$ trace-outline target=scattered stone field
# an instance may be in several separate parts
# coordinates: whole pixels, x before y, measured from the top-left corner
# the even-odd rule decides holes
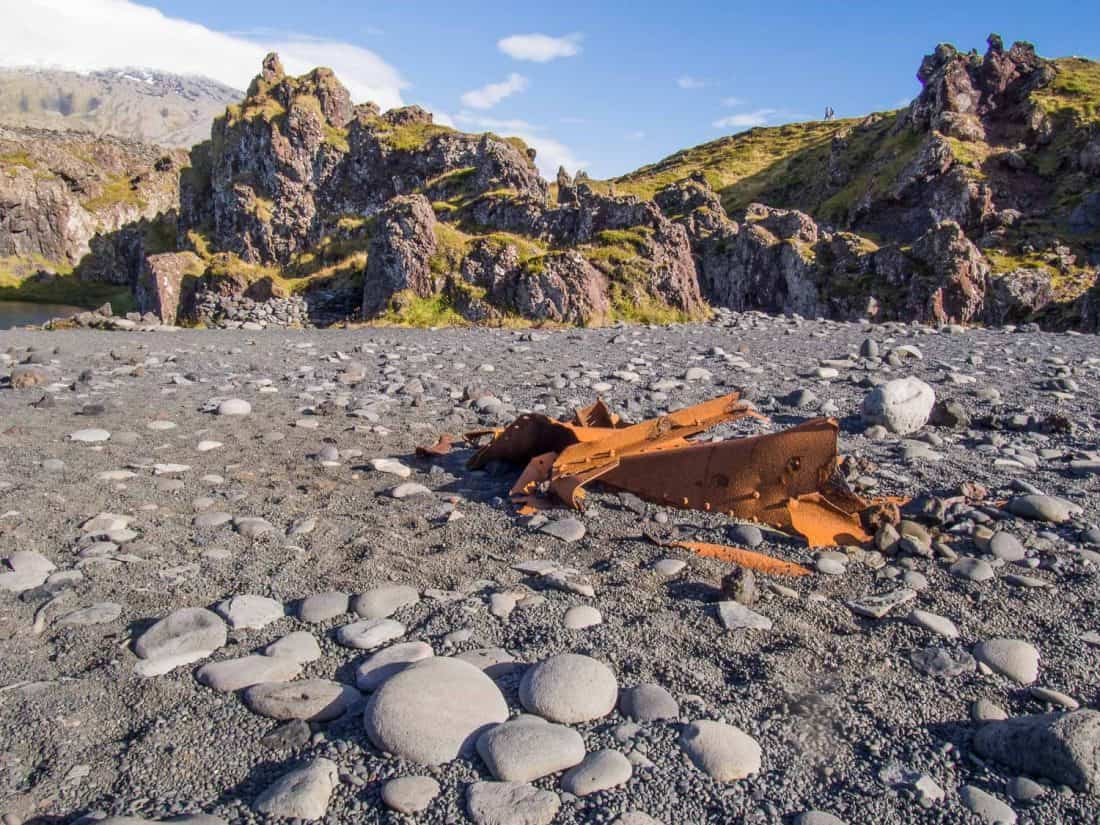
[[[0,335],[0,685],[0,814],[4,825],[106,821],[118,825],[182,817],[197,825],[228,823],[710,823],[1096,823],[1100,794],[1100,349],[1091,335],[831,322],[724,312],[711,324],[546,331],[481,329],[6,331]],[[731,437],[774,431],[823,414],[840,420],[844,476],[861,494],[908,497],[901,522],[864,547],[807,548],[803,540],[716,514],[663,508],[592,484],[586,509],[517,516],[507,496],[520,467],[467,471],[468,447],[428,460],[414,448],[536,411],[562,418],[600,397],[633,422],[736,390],[770,420],[744,420],[704,436]],[[727,578],[732,565],[651,543],[644,535],[736,545],[807,566],[808,576]]]

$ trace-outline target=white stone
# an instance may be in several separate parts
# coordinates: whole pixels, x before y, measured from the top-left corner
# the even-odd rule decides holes
[[[105,430],[97,428],[90,428],[76,431],[69,435],[69,440],[74,442],[85,443],[101,443],[109,440],[111,436],[109,432]]]
[[[419,601],[419,592],[413,587],[402,585],[386,585],[365,592],[355,597],[351,606],[354,613],[365,619],[387,618],[403,607],[415,604]]]
[[[960,634],[956,625],[949,619],[943,616],[923,610],[911,610],[907,620],[914,625],[930,631],[946,638],[958,638]]]
[[[364,725],[369,738],[377,748],[418,763],[428,765],[442,764],[472,750],[478,737],[487,727],[504,721],[508,715],[507,703],[496,684],[480,670],[471,664],[447,657],[431,657],[415,663],[385,681],[371,697],[364,712]]]
[[[586,605],[576,605],[568,609],[565,614],[563,620],[563,624],[567,629],[578,630],[598,625],[602,623],[602,616],[599,610],[593,607]]]
[[[619,750],[605,749],[588,754],[581,764],[568,771],[562,779],[562,790],[577,796],[582,797],[625,784],[632,777],[632,767],[630,762]]]
[[[199,682],[219,692],[231,692],[262,683],[275,682],[286,682],[297,677],[301,671],[301,664],[289,658],[258,655],[249,655],[238,658],[209,663],[200,668],[196,673],[196,677]]]
[[[566,653],[551,657],[529,668],[521,681],[519,692],[521,702],[526,709],[553,721],[572,724],[593,720],[607,715],[615,706],[618,696],[618,685],[614,674],[604,663],[584,655]]]
[[[718,782],[730,782],[745,778],[761,769],[762,752],[759,743],[739,728],[718,721],[698,720],[687,725],[681,733],[680,744],[696,766]]]
[[[201,659],[225,645],[227,638],[227,627],[217,614],[203,608],[181,608],[169,614],[151,626],[138,637],[133,646],[135,654],[144,659],[171,659],[193,655]]]
[[[426,776],[408,776],[392,779],[385,783],[381,790],[381,797],[383,802],[387,807],[400,813],[412,814],[424,811],[439,794],[441,789],[439,784],[434,778]]]
[[[297,719],[314,722],[324,722],[338,718],[360,699],[360,693],[352,687],[327,679],[309,679],[294,681],[256,684],[246,690],[243,697],[245,703],[253,712],[266,717],[281,720]]]
[[[554,819],[560,807],[560,799],[556,793],[539,789],[529,784],[510,782],[474,782],[467,787],[467,806],[470,816],[477,825],[549,825]]]
[[[871,390],[864,399],[862,405],[862,416],[865,423],[882,425],[895,434],[906,435],[919,431],[927,422],[935,402],[935,393],[929,385],[913,376],[893,380]]]
[[[772,620],[735,601],[721,601],[717,606],[719,617],[724,628],[729,629],[739,629],[770,630],[773,625]]]
[[[339,775],[337,764],[326,758],[317,758],[307,764],[284,775],[260,794],[252,805],[254,811],[286,819],[317,820],[323,818],[327,811],[332,793],[337,784]]]
[[[431,495],[431,490],[422,484],[415,482],[406,482],[397,486],[390,491],[390,494],[393,498],[400,499],[421,495]]]
[[[37,587],[45,583],[51,572],[55,570],[55,566],[49,559],[34,551],[22,550],[13,552],[5,561],[4,565],[0,567],[0,590],[17,593]]]
[[[390,646],[375,653],[359,665],[356,670],[356,682],[358,689],[366,691],[374,691],[387,679],[399,673],[415,662],[431,657],[433,653],[432,646],[419,640]]]
[[[1040,656],[1038,650],[1026,641],[1006,638],[996,638],[978,643],[972,651],[976,660],[993,671],[1020,684],[1027,685],[1037,680]]]
[[[333,591],[312,595],[304,599],[299,607],[299,617],[303,622],[312,623],[319,623],[344,614],[348,612],[349,598],[347,594],[342,592]]]
[[[405,626],[397,621],[386,618],[359,621],[343,626],[337,631],[336,638],[341,645],[348,647],[365,650],[375,649],[404,634]]]
[[[322,651],[315,637],[309,631],[295,631],[271,643],[264,648],[264,654],[270,656],[283,656],[302,663],[311,662],[321,658]]]
[[[218,406],[216,411],[218,416],[246,416],[250,414],[252,410],[251,404],[247,401],[242,399],[228,399],[221,402]]]
[[[241,594],[220,602],[215,608],[218,614],[225,618],[232,629],[260,629],[281,618],[286,614],[282,603],[271,598],[252,594]]]
[[[549,723],[539,717],[524,715],[492,728],[481,735],[477,742],[478,753],[496,779],[504,781],[528,782],[578,765],[585,757],[585,742],[578,732],[567,726]]]
[[[412,469],[400,462],[399,460],[390,458],[374,458],[369,460],[369,464],[375,471],[396,476],[402,478],[406,478],[410,477],[412,473]]]

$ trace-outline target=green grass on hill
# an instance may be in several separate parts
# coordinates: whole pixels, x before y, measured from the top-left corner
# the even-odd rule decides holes
[[[123,175],[112,179],[105,184],[99,193],[83,201],[82,206],[89,212],[95,212],[113,207],[117,205],[126,206],[132,206],[141,211],[146,207],[146,203],[132,183],[128,176]]]
[[[703,173],[711,187],[725,196],[727,190],[731,190],[732,200],[749,202],[753,191],[761,191],[789,171],[788,164],[793,156],[813,147],[826,146],[837,133],[857,125],[857,120],[814,121],[774,127],[760,127],[681,151],[662,160],[610,181],[618,194],[633,194],[649,199],[661,188],[699,172]]]
[[[1075,57],[1059,59],[1052,61],[1057,71],[1055,78],[1047,87],[1032,93],[1032,99],[1049,114],[1071,116],[1081,124],[1100,121],[1100,62]]]

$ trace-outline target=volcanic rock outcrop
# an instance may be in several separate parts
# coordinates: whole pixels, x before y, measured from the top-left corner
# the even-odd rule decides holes
[[[182,150],[169,150],[117,138],[23,128],[0,127],[0,257],[48,271],[69,271],[88,253],[95,234],[116,231],[127,225],[174,209],[178,201],[178,178],[187,156]]]
[[[554,188],[538,175],[533,152],[520,139],[455,131],[415,105],[382,112],[373,103],[357,104],[328,68],[291,78],[271,54],[240,104],[231,105],[188,159],[147,150],[144,171],[88,187],[82,213],[67,212],[68,173],[26,164],[0,180],[0,242],[0,253],[35,263],[65,260],[83,279],[129,287],[139,309],[170,321],[233,324],[255,319],[254,306],[272,301],[272,323],[329,323],[349,319],[423,323],[540,321],[590,325],[616,321],[665,322],[704,317],[712,306],[829,317],[916,320],[931,323],[1041,323],[1054,328],[1095,328],[1095,286],[1100,257],[1100,66],[1081,59],[1046,60],[1025,42],[1006,48],[994,34],[984,56],[942,44],[920,64],[921,94],[907,108],[854,121],[799,124],[751,131],[683,152],[610,183],[559,172]]]

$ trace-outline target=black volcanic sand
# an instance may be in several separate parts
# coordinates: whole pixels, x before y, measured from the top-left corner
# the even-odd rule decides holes
[[[353,594],[392,583],[461,593],[453,600],[426,597],[393,616],[441,655],[501,647],[523,664],[568,651],[590,655],[610,665],[621,687],[656,681],[679,701],[680,719],[645,723],[631,737],[620,711],[576,726],[589,751],[616,747],[635,763],[629,783],[582,798],[563,793],[557,823],[608,822],[634,809],[665,823],[782,822],[813,808],[856,823],[981,822],[959,799],[962,786],[974,785],[1013,806],[1021,823],[1092,822],[1099,800],[1051,783],[1034,803],[1015,801],[1005,789],[1018,772],[977,758],[970,705],[985,697],[1015,716],[1051,710],[1021,685],[995,674],[928,675],[911,665],[910,653],[937,644],[955,653],[997,636],[1025,640],[1041,652],[1037,685],[1057,689],[1089,708],[1099,704],[1100,567],[1088,558],[1100,513],[1098,476],[1067,465],[1097,449],[1100,347],[1092,336],[803,321],[745,314],[723,324],[542,332],[489,329],[128,333],[7,331],[0,335],[1,375],[26,358],[48,365],[57,383],[23,390],[0,389],[0,558],[26,549],[83,578],[56,592],[0,593],[0,810],[4,823],[70,821],[90,812],[154,817],[201,811],[235,822],[263,820],[249,808],[261,791],[294,766],[322,755],[340,766],[325,822],[407,822],[381,805],[380,788],[391,777],[428,773],[443,790],[417,822],[466,822],[466,785],[491,776],[476,755],[428,770],[372,748],[357,708],[336,721],[312,724],[310,739],[277,748],[264,738],[280,724],[195,681],[200,662],[148,679],[136,677],[132,639],[177,607],[211,606],[234,594],[260,594],[284,602],[288,615],[259,630],[233,630],[215,660],[251,653],[292,631],[312,630],[324,653],[301,676],[352,682],[361,653],[336,644],[333,632],[354,614],[307,626],[294,612],[301,597],[334,589]],[[562,542],[514,514],[505,499],[516,472],[504,466],[469,474],[464,448],[433,464],[412,454],[440,434],[502,424],[528,409],[562,416],[600,394],[632,421],[740,388],[772,419],[724,429],[725,435],[778,429],[829,410],[841,420],[841,452],[859,458],[862,482],[881,494],[952,497],[966,481],[991,491],[980,519],[1021,539],[1028,557],[1014,564],[992,560],[995,576],[979,583],[950,573],[950,559],[852,553],[841,572],[778,581],[795,592],[783,595],[759,575],[757,611],[773,621],[771,630],[724,630],[713,605],[726,564],[646,543],[642,531],[722,543],[729,519],[627,502],[611,491],[592,490],[580,541]],[[924,427],[916,437],[934,442],[905,456],[900,438],[869,439],[858,413],[869,382],[911,375],[921,378],[976,419],[971,429]],[[684,722],[722,719],[756,738],[763,753],[761,772],[740,782],[717,783],[689,762],[677,742]],[[1058,525],[1013,518],[997,506],[1027,486],[1075,502],[1084,514]],[[79,525],[101,512],[128,515],[137,539],[103,555],[89,553]],[[511,565],[546,558],[581,570],[596,590],[592,598],[549,587]],[[855,615],[845,601],[921,580],[928,582],[914,600],[876,621]],[[198,530],[191,520],[208,510],[265,518],[279,531],[251,541],[229,526]],[[370,468],[374,457],[399,458],[432,493],[396,500],[387,492],[406,480]],[[815,556],[799,541],[766,530],[762,550],[813,567]],[[945,640],[904,620],[913,606],[952,619],[962,636]],[[491,593],[529,590],[545,597],[501,620],[488,610]],[[101,602],[122,605],[120,618],[103,624],[66,626],[65,614]],[[579,631],[563,627],[564,611],[577,603],[598,607],[604,623]],[[867,362],[856,355],[867,337],[877,340],[884,360],[896,346],[915,346],[922,356]],[[230,418],[203,411],[208,402],[226,397],[250,401],[251,415]],[[982,556],[965,524],[947,535],[954,554]],[[518,668],[497,678],[512,712],[518,714]],[[932,778],[945,797],[922,804],[913,782],[918,773]],[[93,427],[111,433],[102,444],[73,443],[68,434]],[[688,562],[681,574],[662,578],[651,565],[670,556]],[[811,374],[827,359],[851,359],[828,381]],[[817,397],[799,409],[779,401],[800,388]],[[337,379],[353,363],[366,369],[362,382],[348,386]],[[1053,416],[1071,424],[1073,432],[1032,426]],[[287,528],[312,517],[315,530],[287,538]],[[1011,586],[1014,573],[1040,579],[1046,587]],[[709,370],[710,379],[683,381],[691,366]],[[443,637],[465,627],[470,639],[448,645]],[[560,794],[560,775],[533,783]],[[118,469],[135,475],[106,481],[96,475]],[[203,439],[223,446],[200,453]]]

